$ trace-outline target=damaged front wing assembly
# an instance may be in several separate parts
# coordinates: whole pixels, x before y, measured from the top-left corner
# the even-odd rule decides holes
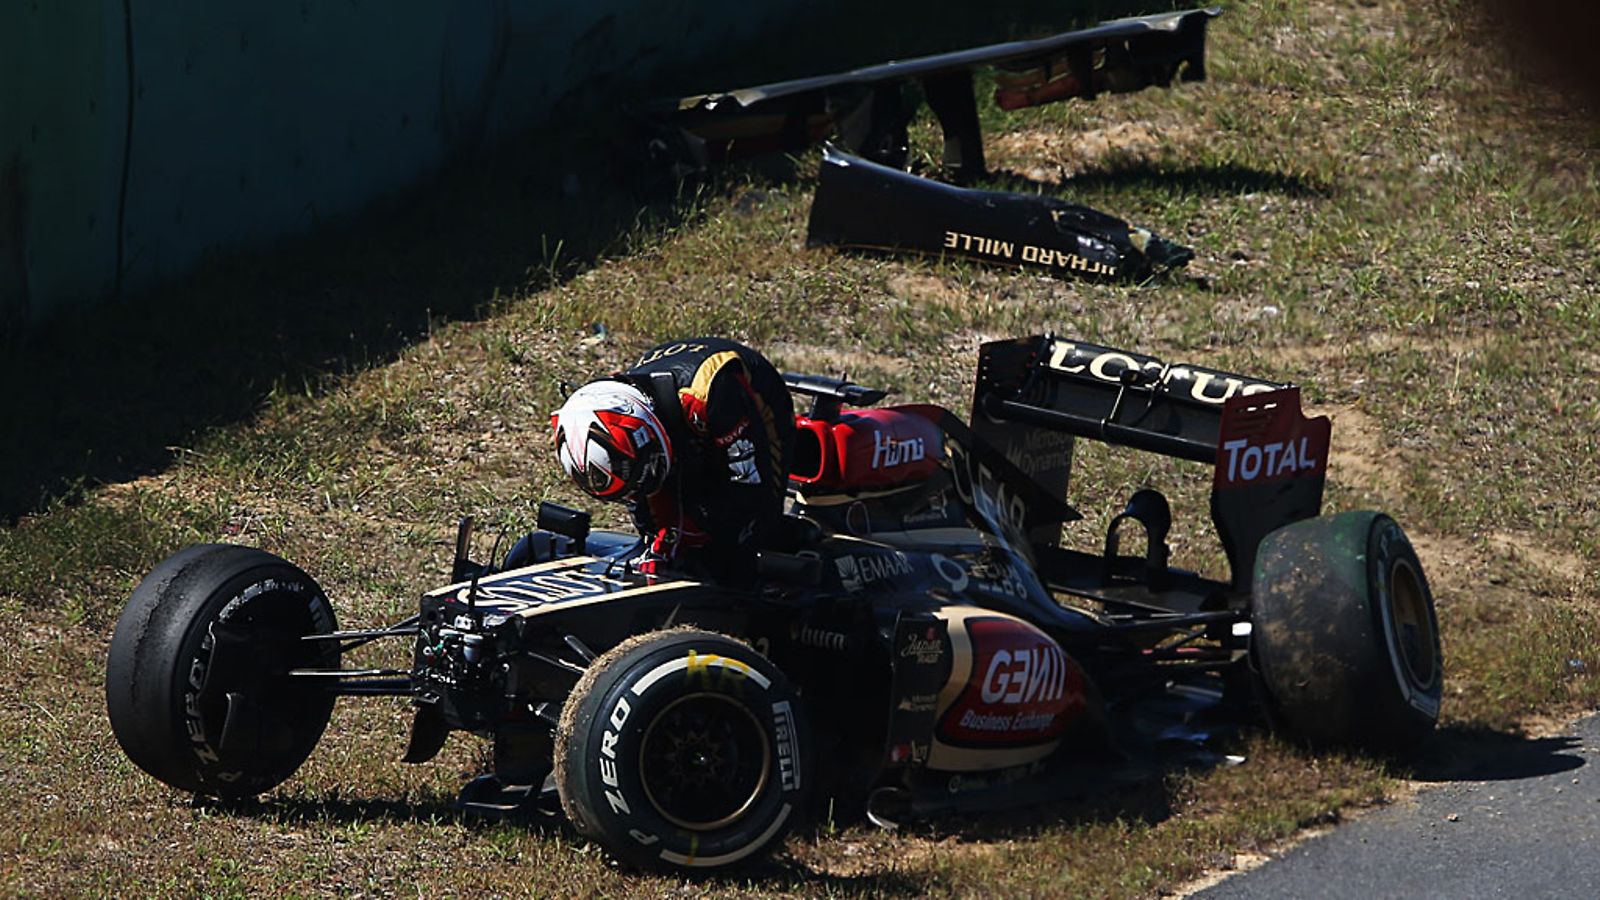
[[[997,70],[994,100],[1003,109],[1014,109],[1074,98],[1092,98],[1103,92],[1121,93],[1205,79],[1206,25],[1222,11],[1210,8],[1126,18],[1034,40],[1016,41],[880,64],[841,73],[681,98],[658,112],[663,146],[691,168],[767,153],[797,151],[831,136],[854,154],[903,169],[909,153],[907,127],[916,111],[916,92],[904,90],[914,83],[940,122],[944,134],[943,167],[958,182],[978,177],[986,172],[973,78],[974,70],[992,66]]]

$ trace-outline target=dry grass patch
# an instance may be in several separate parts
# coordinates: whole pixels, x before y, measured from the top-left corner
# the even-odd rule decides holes
[[[997,136],[993,142],[995,156],[1015,161],[1012,169],[1018,174],[1039,184],[1063,184],[1078,175],[1088,172],[1140,167],[1182,158],[1186,150],[1206,138],[1193,123],[1176,119],[1158,124],[1150,121],[1124,122],[1080,132],[1063,132],[1052,130],[1032,130]]]

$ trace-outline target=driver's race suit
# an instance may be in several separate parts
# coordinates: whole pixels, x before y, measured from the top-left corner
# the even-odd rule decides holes
[[[635,524],[648,545],[642,568],[649,572],[655,563],[668,564],[694,574],[738,582],[754,580],[756,550],[770,545],[780,524],[795,432],[792,401],[780,375],[759,352],[729,339],[705,337],[665,342],[645,352],[635,365],[620,375],[650,396],[671,442],[674,460],[665,486],[648,497],[636,498],[631,506]],[[651,377],[664,372],[671,380]]]

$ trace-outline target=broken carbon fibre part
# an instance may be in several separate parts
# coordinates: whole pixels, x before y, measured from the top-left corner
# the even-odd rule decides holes
[[[960,256],[990,263],[1107,280],[1138,280],[1185,264],[1193,258],[1193,251],[1105,213],[1049,196],[962,188],[920,177],[841,152],[826,146],[808,226],[808,246],[831,245],[859,249]]]
[[[986,172],[973,78],[974,71],[988,66],[997,69],[995,103],[1006,110],[1076,98],[1090,99],[1103,92],[1122,93],[1204,79],[1206,30],[1209,21],[1222,13],[1217,7],[1121,19],[1040,39],[1016,41],[880,64],[845,72],[681,98],[663,104],[653,112],[659,126],[652,147],[686,169],[768,153],[796,151],[830,137],[853,153],[889,166],[905,168],[909,151],[907,129],[919,102],[914,85],[939,120],[944,136],[942,167],[954,181],[972,180]]]

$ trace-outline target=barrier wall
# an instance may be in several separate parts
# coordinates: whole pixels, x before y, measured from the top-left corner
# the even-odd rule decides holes
[[[1029,28],[1061,28],[1182,5],[1171,0],[886,0],[866,5],[837,0],[284,0],[14,0],[0,4],[0,332],[70,304],[88,303],[185,272],[207,249],[246,246],[300,230],[410,185],[464,147],[538,123],[563,96],[592,84],[644,84],[653,95],[727,88],[1008,39]]]
[[[535,124],[566,94],[611,75],[638,78],[773,29],[801,13],[806,0],[746,4],[735,0],[590,0],[582,3],[529,0],[283,0],[271,3],[178,0],[19,0],[0,6],[0,328],[184,272],[208,248],[246,245],[303,229],[410,185],[463,147]]]

